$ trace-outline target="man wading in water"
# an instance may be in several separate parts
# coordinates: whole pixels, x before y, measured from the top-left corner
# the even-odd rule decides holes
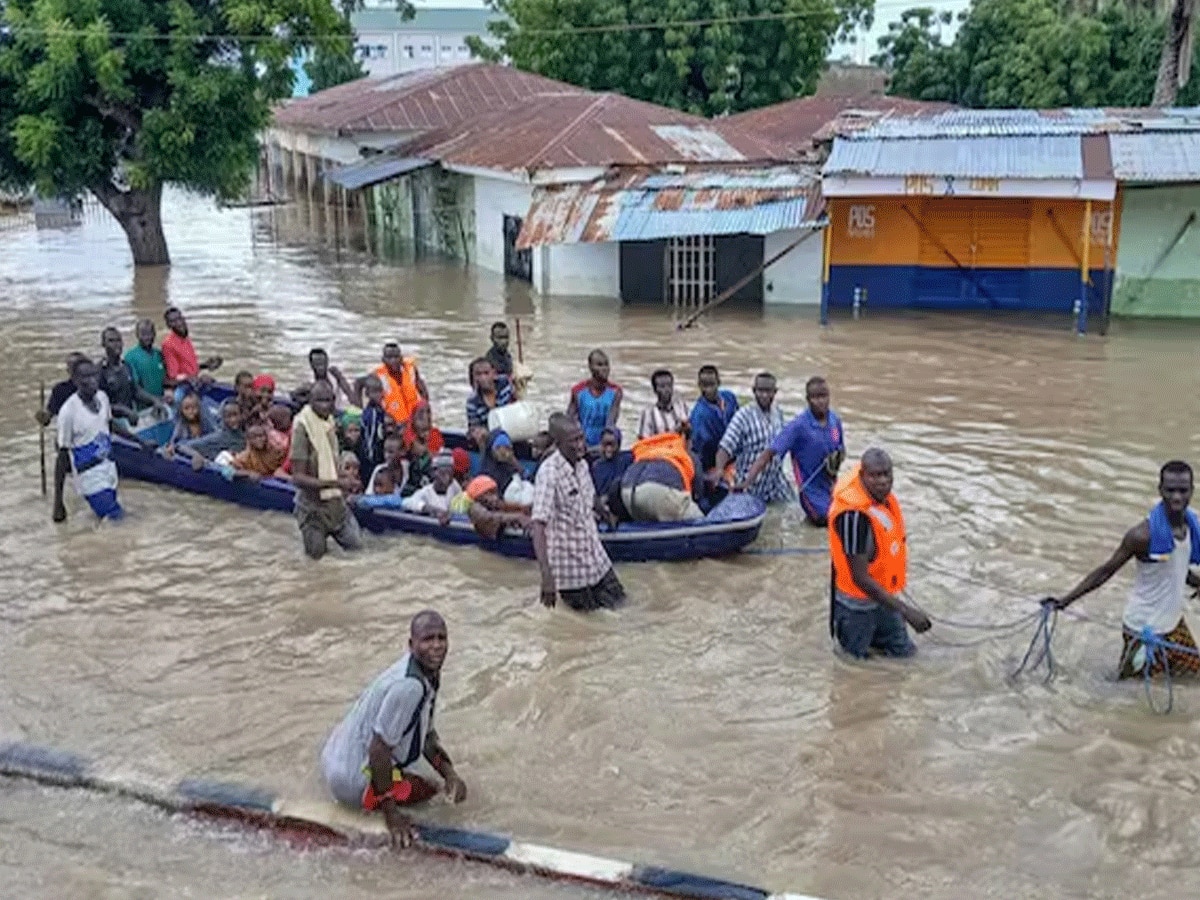
[[[357,481],[339,475],[337,459],[339,451],[332,415],[334,403],[334,390],[327,382],[317,382],[312,388],[309,403],[294,419],[291,450],[292,478],[297,490],[294,510],[301,534],[305,552],[310,558],[319,559],[326,553],[328,538],[332,537],[346,550],[360,549],[362,541],[357,521],[344,496],[358,489]]]
[[[443,780],[445,793],[454,804],[465,800],[467,789],[439,741],[433,719],[442,666],[449,648],[446,621],[435,611],[425,610],[411,619],[409,653],[374,679],[327,740],[321,755],[322,773],[334,797],[344,805],[382,811],[395,847],[406,848],[419,836],[412,822],[399,807],[424,802],[437,793],[436,781]]]
[[[1110,559],[1091,572],[1069,593],[1059,598],[1046,598],[1058,609],[1065,609],[1078,599],[1103,585],[1132,558],[1136,560],[1135,580],[1123,614],[1123,648],[1118,677],[1125,678],[1142,674],[1147,655],[1139,634],[1147,627],[1166,642],[1195,649],[1196,643],[1184,618],[1185,586],[1200,587],[1200,580],[1188,567],[1200,564],[1200,521],[1189,508],[1194,486],[1193,470],[1185,461],[1170,461],[1160,469],[1159,492],[1162,499],[1147,517],[1128,531]],[[1200,674],[1200,657],[1194,652],[1164,648],[1171,674]],[[1149,674],[1159,674],[1163,671],[1162,652],[1156,655]]]

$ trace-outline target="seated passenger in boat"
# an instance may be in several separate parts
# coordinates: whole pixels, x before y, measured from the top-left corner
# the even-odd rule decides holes
[[[375,467],[371,474],[370,483],[367,487],[367,494],[387,493],[400,492],[407,480],[408,463],[403,450],[403,444],[401,438],[398,434],[393,434],[384,440],[385,461]],[[385,483],[391,486],[389,490],[380,490],[378,486],[380,474],[384,472],[389,475]]]
[[[630,457],[620,455],[622,436],[620,429],[613,427],[606,427],[602,433],[600,443],[600,456],[592,463],[591,474],[597,496],[606,497],[613,488],[618,485],[630,463]]]
[[[379,376],[372,373],[363,378],[363,385],[366,403],[362,409],[360,417],[362,448],[360,452],[360,460],[364,466],[364,471],[374,471],[375,467],[385,461],[384,440],[397,430],[397,424],[384,408],[384,386]]]
[[[255,420],[263,420],[274,402],[275,390],[275,382],[272,376],[265,374],[260,374],[253,379],[252,386],[254,393],[259,403],[254,413]]]
[[[221,453],[237,454],[246,448],[246,442],[241,417],[236,400],[230,399],[224,402],[220,409],[221,422],[217,429],[211,433],[196,439],[186,441],[175,446],[174,452],[191,460],[192,466],[197,471],[201,470],[207,462],[215,461]]]
[[[405,457],[407,465],[407,473],[400,493],[406,497],[412,495],[432,481],[432,465],[433,457],[424,441],[417,436],[407,446]]]
[[[454,497],[450,503],[450,512],[468,515],[475,532],[488,539],[496,539],[503,529],[512,527],[528,531],[532,524],[528,514],[514,509],[501,498],[496,482],[486,475],[478,475],[468,484],[465,492]]]
[[[166,446],[173,449],[175,445],[202,437],[215,431],[218,425],[211,413],[202,404],[199,395],[190,391],[181,400],[176,410],[173,431]]]
[[[469,368],[469,383],[473,390],[466,402],[466,417],[468,434],[474,444],[482,449],[486,443],[488,435],[488,416],[492,409],[509,405],[517,400],[510,378],[496,373],[490,361],[485,357],[480,357],[472,361]]]
[[[245,429],[245,448],[241,451],[233,454],[230,464],[235,474],[255,481],[284,474],[280,469],[286,457],[284,451],[272,446],[268,437],[269,427],[262,422],[255,422]]]
[[[505,431],[498,429],[490,433],[486,442],[480,472],[495,480],[500,495],[505,502],[519,507],[525,512],[531,512],[534,491],[533,484],[524,479],[524,471],[520,462],[516,459],[512,441]]]
[[[463,448],[459,447],[453,449],[452,454],[454,478],[461,488],[465,489],[466,485],[469,481],[471,476],[472,462],[470,454]]]
[[[259,408],[259,399],[254,387],[254,376],[252,372],[245,370],[237,372],[234,381],[235,399],[241,416],[241,420],[244,427],[256,418]]]
[[[357,455],[349,451],[343,451],[339,458],[339,477],[345,480],[348,485],[353,484],[358,486],[347,491],[348,496],[357,496],[363,493],[360,464]]]
[[[276,402],[267,413],[268,439],[271,446],[284,454],[284,461],[280,468],[283,473],[290,475],[290,460],[291,434],[293,414],[292,408],[285,403]]]
[[[610,490],[608,497],[611,510],[619,516],[637,522],[668,522],[698,520],[704,517],[698,503],[703,480],[695,475],[700,469],[698,458],[688,453],[683,435],[678,433],[667,433],[639,441],[632,447],[633,461],[621,478],[619,489]]]
[[[392,472],[385,466],[380,466],[373,475],[370,483],[366,488],[365,494],[369,497],[375,497],[380,498],[394,496],[399,498],[399,486],[395,484]]]
[[[451,501],[463,491],[453,478],[453,458],[449,452],[443,451],[434,457],[432,467],[432,481],[402,501],[402,507],[405,511],[436,517],[443,526],[449,522]]]
[[[444,447],[444,438],[440,430],[432,425],[432,415],[430,405],[425,401],[421,401],[414,410],[410,421],[404,431],[403,439],[406,445],[411,445],[415,439],[420,439],[431,454],[438,454]]]

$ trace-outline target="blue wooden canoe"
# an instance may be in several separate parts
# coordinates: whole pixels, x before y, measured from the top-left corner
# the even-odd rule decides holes
[[[612,532],[601,526],[601,539],[613,562],[680,561],[734,554],[756,540],[765,516],[766,506],[752,495],[729,495],[700,521],[675,523],[623,524]],[[132,442],[113,435],[113,455],[121,477],[160,484],[255,509],[292,512],[295,490],[291,483],[269,478],[256,482],[245,479],[230,479],[217,467],[210,465],[197,473],[188,461],[168,458],[155,451],[147,451]],[[362,526],[375,533],[398,532],[427,536],[448,543],[472,545],[510,557],[535,558],[531,539],[523,535],[503,535],[494,541],[479,537],[466,517],[456,516],[444,527],[434,518],[387,508],[371,508],[355,505],[355,513]],[[142,435],[161,443],[169,436],[170,426],[165,423],[142,430]],[[447,446],[467,446],[465,433],[443,432]]]

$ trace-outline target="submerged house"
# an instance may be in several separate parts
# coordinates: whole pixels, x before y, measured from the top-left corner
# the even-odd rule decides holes
[[[267,136],[268,157],[279,178],[301,192],[364,210],[374,245],[406,244],[460,258],[482,268],[527,281],[540,293],[595,295],[693,306],[725,294],[750,302],[820,302],[820,238],[808,239],[822,223],[818,176],[814,168],[797,165],[789,151],[751,132],[723,135],[699,117],[614,94],[597,94],[501,66],[474,64],[439,73],[419,73],[342,86],[284,106]]]
[[[959,110],[888,118],[836,134],[822,176],[829,217],[827,303],[834,308],[1002,309],[1074,314],[1082,331],[1091,315],[1200,316],[1200,222],[1200,110],[1089,110]]]
[[[1140,121],[1138,129],[1113,133],[1109,137],[1114,173],[1119,183],[1121,230],[1112,303],[1112,314],[1123,317],[1200,318],[1200,109],[1160,110]]]
[[[999,309],[1099,313],[1106,309],[1117,242],[1117,190],[1107,137],[1093,126],[1097,117],[1087,112],[1044,113],[1026,110],[954,110],[925,116],[888,118],[862,130],[836,137],[823,171],[823,190],[830,208],[828,302],[834,308],[908,307],[971,310]]]

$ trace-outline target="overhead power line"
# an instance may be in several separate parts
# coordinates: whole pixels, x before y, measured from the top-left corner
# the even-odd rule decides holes
[[[828,12],[815,10],[755,14],[742,16],[714,17],[646,22],[631,22],[552,28],[517,28],[516,33],[521,35],[570,37],[576,35],[664,30],[679,28],[778,22],[828,16]],[[110,38],[122,40],[179,41],[207,42],[230,41],[242,43],[270,42],[287,39],[307,43],[315,43],[328,40],[347,39],[350,35],[286,35],[211,33],[190,35],[166,33],[115,32],[110,30],[107,34]],[[91,30],[76,28],[58,28],[50,29],[0,25],[0,34],[83,37],[91,34]],[[899,0],[895,2],[875,3],[875,9],[910,9],[917,0]],[[961,0],[926,0],[921,6],[935,8],[961,6]]]

